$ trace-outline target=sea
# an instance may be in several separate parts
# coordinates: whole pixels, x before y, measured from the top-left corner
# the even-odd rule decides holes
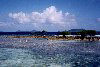
[[[42,38],[12,38],[0,37],[0,67],[100,67],[100,42],[98,41],[93,42],[77,41],[72,40],[68,41],[64,40],[49,40]]]

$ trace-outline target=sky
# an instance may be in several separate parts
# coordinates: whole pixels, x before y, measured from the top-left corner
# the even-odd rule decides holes
[[[4,31],[11,32],[19,30],[26,31],[37,30],[42,31],[40,30],[53,31],[60,31],[74,29],[82,29],[95,30],[100,31],[100,0],[0,0],[0,31]]]

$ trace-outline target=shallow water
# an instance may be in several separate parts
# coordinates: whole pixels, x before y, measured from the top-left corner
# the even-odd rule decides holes
[[[0,67],[100,67],[100,42],[85,42],[69,41],[61,41],[53,40],[55,41],[43,39],[27,38],[0,38]]]

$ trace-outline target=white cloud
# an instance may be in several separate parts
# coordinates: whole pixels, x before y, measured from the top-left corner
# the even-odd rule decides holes
[[[22,12],[16,13],[9,13],[9,17],[13,18],[15,20],[19,23],[26,24],[24,23],[29,23],[33,24],[33,26],[41,28],[40,27],[42,28],[45,27],[47,27],[47,26],[52,28],[53,27],[58,28],[60,25],[60,28],[58,29],[64,28],[65,30],[65,28],[69,29],[73,27],[77,26],[77,24],[76,19],[74,15],[67,12],[65,13],[61,12],[63,11],[58,11],[56,7],[54,6],[50,6],[52,7],[47,8],[44,10],[42,11],[44,12],[38,12],[26,13]]]
[[[30,22],[29,16],[25,13],[21,12],[17,13],[9,13],[9,17],[11,17],[20,23]]]

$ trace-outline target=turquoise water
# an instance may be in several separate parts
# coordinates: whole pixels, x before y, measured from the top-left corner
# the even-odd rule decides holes
[[[100,42],[85,42],[69,41],[61,41],[53,40],[55,41],[45,39],[41,39],[27,38],[0,38],[0,67],[100,67]]]

